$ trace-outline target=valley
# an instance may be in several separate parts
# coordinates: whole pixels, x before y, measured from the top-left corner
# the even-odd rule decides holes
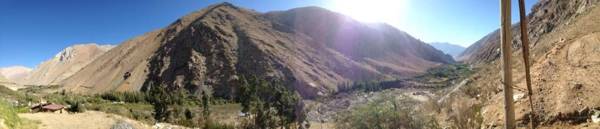
[[[114,44],[84,43],[68,43],[59,51],[33,68],[29,65],[0,68],[0,129],[238,129],[321,129],[326,128],[357,129],[505,129],[504,87],[500,43],[501,29],[493,30],[466,48],[445,42],[426,42],[422,34],[409,27],[401,28],[398,24],[365,22],[338,10],[319,6],[304,6],[275,11],[227,2],[217,2],[179,16],[170,23]],[[516,120],[516,128],[538,128],[542,129],[569,128],[600,129],[600,98],[596,95],[600,90],[600,0],[540,0],[533,4],[527,18],[529,40],[533,94],[527,92],[519,21],[513,22],[508,31],[512,32],[511,53],[513,87],[513,95]],[[8,51],[4,39],[0,51]],[[11,60],[2,57],[2,66]]]

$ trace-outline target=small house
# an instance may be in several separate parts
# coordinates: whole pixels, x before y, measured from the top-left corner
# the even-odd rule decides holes
[[[65,112],[65,106],[58,104],[49,103],[45,103],[43,104],[39,104],[32,107],[31,110],[33,112],[48,112],[61,113]]]

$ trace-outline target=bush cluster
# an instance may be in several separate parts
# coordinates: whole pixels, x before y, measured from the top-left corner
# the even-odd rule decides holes
[[[245,123],[242,128],[270,128],[283,127],[290,128],[298,124],[296,123],[303,121],[303,113],[299,113],[301,110],[300,105],[300,98],[299,94],[286,87],[280,82],[274,81],[270,82],[256,77],[252,77],[248,79],[241,77],[240,82],[241,85],[239,91],[238,100],[242,106],[242,112],[250,114],[250,122]]]
[[[384,129],[436,129],[440,127],[436,120],[431,116],[427,116],[409,106],[405,106],[403,102],[397,102],[397,100],[390,97],[383,96],[383,97],[374,100],[364,105],[356,107],[347,112],[343,112],[339,114],[336,122],[336,128],[343,129],[365,129],[369,128]]]
[[[136,103],[146,103],[147,101],[146,94],[141,92],[109,92],[101,94],[100,93],[99,97],[105,100],[107,100],[115,102],[119,102]]]

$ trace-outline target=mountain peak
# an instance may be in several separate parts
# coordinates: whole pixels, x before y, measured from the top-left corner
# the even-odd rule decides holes
[[[216,4],[213,6],[226,7],[237,8],[239,8],[231,3],[227,2],[223,2],[221,3]]]
[[[112,45],[99,45],[95,43],[86,43],[84,44],[78,44],[70,46],[66,48],[60,52],[55,55],[54,59],[58,60],[60,62],[68,61],[72,58],[78,54],[82,54],[92,51],[90,52],[101,51],[107,51],[116,46]]]
[[[48,85],[55,84],[70,76],[95,59],[111,49],[116,46],[112,45],[99,45],[96,43],[86,43],[84,44],[76,44],[68,47],[63,50],[54,56],[55,57],[40,64],[25,78],[21,82],[17,82],[17,83],[29,85]]]

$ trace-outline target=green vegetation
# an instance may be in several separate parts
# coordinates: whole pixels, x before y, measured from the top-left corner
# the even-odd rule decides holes
[[[365,129],[369,128],[378,129],[400,129],[404,128],[411,129],[432,129],[441,128],[432,115],[431,117],[409,105],[415,105],[419,102],[408,100],[406,96],[401,96],[399,100],[386,95],[381,95],[380,97],[363,105],[354,108],[349,111],[339,113],[336,125],[336,128],[343,129]]]
[[[254,77],[246,80],[243,76],[240,80],[238,92],[236,101],[240,103],[241,107],[237,104],[233,104],[229,101],[224,100],[224,98],[213,98],[213,90],[210,86],[202,87],[198,91],[196,95],[192,95],[186,90],[182,88],[171,88],[159,85],[149,87],[149,89],[146,93],[146,103],[153,104],[153,117],[156,121],[172,123],[192,127],[211,128],[218,129],[241,128],[269,128],[284,127],[289,128],[295,126],[297,122],[303,118],[297,114],[299,109],[300,96],[295,92],[278,82],[271,82]],[[243,113],[249,114],[248,117],[244,118],[242,124],[238,127],[218,122],[215,119],[229,119],[223,114],[228,114],[236,117],[240,107]],[[102,95],[104,99],[127,101],[122,99],[127,95]]]
[[[169,90],[165,87],[159,86],[151,86],[150,90],[147,92],[148,96],[148,100],[154,107],[154,119],[160,122],[164,122],[175,123],[183,124],[187,126],[194,125],[193,121],[188,119],[184,122],[181,121],[178,116],[186,111],[190,109],[182,109],[185,105],[184,106],[186,100],[191,95],[188,95],[187,91],[182,88],[179,88],[175,90]],[[195,101],[194,99],[190,101]]]
[[[4,100],[0,99],[0,119],[4,121],[4,123],[0,123],[0,127],[1,129],[3,124],[9,128],[12,129],[33,129],[37,128],[37,123],[29,120],[20,118],[17,114],[21,109],[16,108]]]
[[[386,81],[362,81],[353,83],[349,83],[341,85],[338,90],[337,92],[340,93],[355,92],[353,91],[362,92],[372,92],[381,91],[386,89],[393,88],[399,86],[399,82],[400,83],[405,80],[390,80]]]
[[[67,111],[74,112],[83,112],[87,110],[91,110],[104,112],[111,113],[127,117],[150,124],[154,122],[154,120],[152,117],[152,108],[154,107],[144,100],[142,101],[137,101],[138,99],[146,95],[130,92],[125,93],[117,92],[110,92],[97,95],[79,95],[60,92],[62,93],[54,93],[48,94],[42,97],[49,102],[72,106]],[[140,95],[138,96],[131,97],[133,95]],[[113,96],[111,97],[105,97],[107,96]],[[124,97],[129,95],[130,97]]]
[[[69,112],[75,112],[80,113],[85,112],[86,109],[85,108],[81,103],[77,102],[69,104],[72,106],[69,108],[68,109]]]
[[[143,103],[147,102],[146,94],[141,92],[107,92],[109,93],[104,93],[99,95],[99,97],[105,100],[109,100],[114,102],[118,102],[137,103]]]
[[[3,98],[9,100],[13,100],[21,102],[36,102],[40,100],[36,97],[30,94],[26,94],[16,91],[14,91],[4,86],[0,85],[0,98]]]
[[[158,94],[154,94],[150,92],[109,92],[93,95],[80,95],[58,90],[54,87],[48,87],[49,89],[42,87],[33,87],[20,91],[26,91],[30,93],[34,93],[42,97],[31,96],[32,99],[39,100],[41,98],[49,102],[72,106],[67,111],[74,112],[83,112],[87,110],[99,111],[118,115],[126,117],[150,124],[157,122],[156,116],[162,116],[163,122],[165,122],[190,127],[215,128],[232,127],[232,125],[223,124],[217,121],[230,118],[230,116],[236,116],[241,107],[237,104],[232,103],[221,99],[209,99],[204,103],[193,95],[189,95],[187,91],[182,90],[178,90],[170,92],[165,91]],[[209,120],[203,118],[204,114],[208,112],[214,111],[218,113],[210,113]],[[28,107],[23,107],[16,111],[28,112]],[[50,94],[45,91],[56,91]],[[209,104],[211,106],[201,106],[203,105]],[[19,91],[14,94],[21,94]],[[204,110],[216,107],[211,110]],[[163,111],[157,113],[155,111]],[[209,94],[204,96],[211,96]]]
[[[463,64],[452,64],[442,66],[429,70],[424,74],[414,78],[398,80],[382,81],[368,81],[342,85],[339,92],[373,92],[377,91],[377,97],[365,104],[354,107],[348,111],[340,112],[336,121],[336,128],[362,129],[363,128],[388,129],[403,128],[435,128],[467,129],[480,128],[483,121],[481,113],[481,104],[476,102],[470,98],[465,98],[461,95],[473,96],[478,93],[478,89],[468,86],[463,87],[459,92],[449,96],[444,102],[438,102],[438,97],[433,97],[424,102],[413,100],[408,96],[393,94],[386,94],[386,89],[393,88],[400,88],[404,82],[411,82],[411,87],[416,83],[423,84],[424,88],[435,88],[430,91],[434,94],[445,95],[448,90],[442,90],[446,87],[455,84],[471,75],[475,72],[468,66]]]
[[[435,68],[428,70],[426,74],[416,77],[419,78],[423,79],[434,78],[442,78],[446,80],[453,80],[462,78],[467,77],[474,73],[474,71],[466,64],[460,64],[456,63],[458,64],[453,64],[445,65]]]
[[[351,83],[346,83],[339,86],[337,93],[360,92],[374,92],[381,91],[386,89],[395,88],[402,88],[403,86],[407,86],[406,82],[416,82],[425,83],[433,85],[440,85],[437,87],[421,87],[424,88],[442,88],[450,84],[454,81],[463,79],[469,76],[475,72],[465,64],[448,64],[450,65],[445,65],[435,68],[428,70],[426,73],[416,77],[407,79],[383,80],[358,81]]]
[[[173,88],[161,85],[157,86],[151,86],[147,92],[110,92],[94,95],[78,95],[69,93],[54,86],[48,87],[32,87],[16,92],[0,86],[0,97],[16,100],[20,102],[36,102],[40,100],[36,95],[40,96],[49,102],[72,106],[68,110],[72,112],[83,112],[87,110],[92,110],[116,114],[127,117],[150,124],[157,122],[166,122],[179,125],[211,129],[256,128],[297,128],[306,117],[302,108],[301,99],[298,93],[278,81],[269,81],[255,77],[245,78],[241,76],[235,94],[229,97],[235,100],[226,100],[222,98],[214,98],[212,87],[206,86],[195,92],[191,93],[183,88]],[[363,105],[357,106],[346,112],[340,113],[336,121],[336,128],[376,128],[380,129],[397,128],[440,128],[439,122],[443,121],[444,127],[455,128],[477,128],[482,121],[480,105],[471,103],[461,103],[458,107],[452,104],[457,103],[460,99],[451,99],[452,102],[437,103],[432,101],[426,103],[388,96],[382,96]],[[340,92],[366,92],[385,91],[406,81],[442,83],[461,79],[473,73],[466,65],[458,64],[453,64],[430,70],[425,74],[409,80],[366,81],[346,84],[339,88]],[[20,120],[9,114],[5,116],[10,127],[17,127]],[[13,113],[28,111],[28,107],[8,106]],[[440,120],[433,117],[437,113],[446,114],[447,118]],[[235,121],[240,111],[247,115],[239,121]],[[476,89],[467,88],[466,93],[477,92]],[[1,115],[5,115],[8,108],[2,107]],[[239,123],[239,125],[234,125],[230,123]],[[406,95],[399,98],[407,98]]]
[[[303,114],[296,114],[299,112],[300,96],[295,92],[284,86],[279,82],[269,82],[265,80],[253,77],[246,79],[242,76],[240,85],[241,84],[238,97],[240,102],[242,105],[242,112],[249,114],[249,119],[242,126],[242,128],[270,128],[283,127],[290,128],[294,126],[297,122],[302,121]]]

